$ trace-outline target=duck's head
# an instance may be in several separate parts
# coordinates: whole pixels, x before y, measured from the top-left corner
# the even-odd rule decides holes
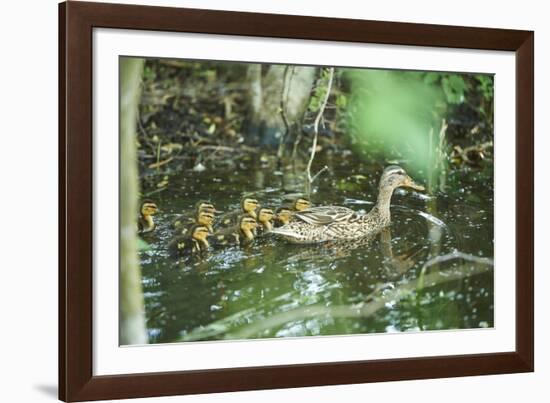
[[[212,212],[208,209],[204,210],[199,210],[196,216],[196,222],[201,225],[207,226],[210,230],[214,220],[214,213]]]
[[[270,231],[272,231],[271,230],[273,226],[272,221],[274,217],[274,213],[273,210],[266,208],[260,208],[257,210],[257,214],[258,222],[261,223],[265,230]]]
[[[276,210],[276,214],[275,219],[283,224],[283,225],[288,223],[289,222],[291,218],[293,213],[291,209],[287,207],[281,207]]]
[[[385,168],[380,180],[380,189],[394,189],[400,187],[407,187],[416,190],[420,191],[424,191],[426,189],[424,187],[418,184],[406,173],[404,169],[396,165],[392,165]]]
[[[157,204],[150,200],[145,200],[141,203],[140,210],[141,215],[145,217],[154,215],[158,212],[158,208]]]
[[[191,238],[199,242],[207,247],[208,247],[208,243],[207,239],[210,234],[208,227],[204,225],[194,225],[190,230]]]
[[[208,201],[200,200],[202,201],[198,201],[195,205],[195,210],[197,213],[201,211],[208,211],[212,213],[214,213],[218,212],[212,203]]]
[[[256,220],[248,215],[244,215],[240,217],[239,222],[239,229],[244,233],[248,235],[248,234],[252,234],[256,229],[258,225]]]
[[[244,212],[252,216],[252,217],[256,217],[255,209],[256,210],[259,206],[259,201],[253,198],[246,197],[241,200],[241,207],[243,211]]]
[[[293,209],[296,211],[302,211],[310,208],[311,207],[311,203],[308,199],[304,198],[298,198],[294,201],[293,205]]]

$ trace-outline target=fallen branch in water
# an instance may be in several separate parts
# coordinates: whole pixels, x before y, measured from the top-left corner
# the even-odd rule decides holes
[[[252,153],[257,153],[260,151],[256,148],[244,145],[241,145],[237,147],[233,147],[218,145],[205,145],[203,146],[197,146],[196,148],[200,151],[205,151],[209,150],[222,151],[237,153],[241,152]]]
[[[399,286],[392,290],[386,290],[381,296],[373,295],[367,296],[366,301],[353,305],[327,306],[318,304],[295,309],[265,318],[242,329],[232,334],[227,334],[224,339],[244,339],[256,337],[260,337],[261,332],[282,326],[289,323],[310,318],[328,317],[335,318],[368,318],[381,309],[385,308],[386,304],[399,301],[411,295],[425,284],[429,287],[481,274],[492,269],[492,263],[487,262],[491,259],[487,259],[480,266],[462,266],[450,273],[443,274],[438,271],[431,273],[420,279]],[[446,260],[459,257],[455,256]]]
[[[366,318],[385,308],[388,303],[395,303],[421,290],[454,281],[479,275],[492,270],[493,266],[493,259],[479,257],[456,251],[449,254],[435,257],[424,264],[419,279],[411,280],[392,289],[381,287],[377,288],[361,302],[357,304],[329,306],[318,304],[302,307],[279,313],[266,318],[262,316],[245,327],[230,333],[231,329],[243,322],[250,322],[256,310],[252,308],[239,312],[220,320],[194,330],[181,337],[181,341],[201,340],[211,338],[220,338],[222,334],[224,339],[243,339],[261,337],[264,331],[280,327],[293,322],[322,317],[341,318]],[[473,264],[469,265],[464,264],[449,270],[438,270],[426,274],[427,269],[437,264],[446,262],[460,258]]]
[[[156,169],[170,162],[175,158],[171,157],[170,157],[165,160],[156,162],[149,165],[148,168],[152,169]]]

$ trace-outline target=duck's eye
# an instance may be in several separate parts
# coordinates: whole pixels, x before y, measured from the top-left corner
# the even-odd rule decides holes
[[[390,175],[394,175],[399,176],[405,175],[405,171],[403,169],[400,169],[390,172]]]

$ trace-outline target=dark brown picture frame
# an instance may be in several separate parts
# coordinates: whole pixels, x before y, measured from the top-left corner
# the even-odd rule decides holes
[[[533,158],[534,144],[534,32],[525,31],[325,18],[97,3],[67,2],[59,6],[59,398],[66,401],[75,401],[297,387],[522,372],[534,371],[534,177]],[[183,32],[353,42],[512,51],[516,56],[516,157],[517,171],[516,194],[516,350],[497,353],[294,365],[288,365],[107,376],[92,376],[92,263],[94,259],[92,244],[93,203],[92,190],[92,30],[99,27],[144,30]]]

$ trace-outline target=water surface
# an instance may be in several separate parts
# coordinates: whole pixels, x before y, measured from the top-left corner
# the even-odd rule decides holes
[[[279,207],[286,194],[296,191],[300,179],[294,175],[256,166],[251,162],[242,162],[236,168],[186,172],[171,177],[167,189],[152,195],[163,211],[157,218],[159,230],[145,238],[151,249],[141,252],[141,260],[148,332],[152,343],[204,340],[309,336],[493,327],[493,182],[492,165],[482,170],[460,169],[449,172],[445,189],[429,195],[397,189],[392,200],[392,227],[372,239],[343,245],[291,245],[271,237],[266,237],[247,248],[231,247],[212,251],[202,258],[197,257],[174,259],[165,250],[171,234],[168,224],[179,212],[190,209],[197,200],[209,199],[222,211],[237,209],[242,194],[253,194],[265,207]],[[314,204],[336,204],[367,212],[376,200],[377,183],[382,167],[361,163],[351,158],[318,157],[316,161],[318,167],[328,164],[330,170],[320,175],[311,198]]]

